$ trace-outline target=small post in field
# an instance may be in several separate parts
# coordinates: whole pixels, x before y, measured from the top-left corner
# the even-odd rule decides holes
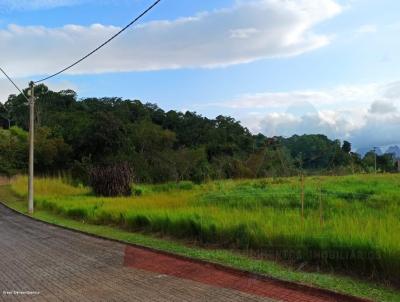
[[[320,226],[323,226],[323,211],[322,194],[322,188],[320,183],[319,188],[319,204],[320,220]]]
[[[301,210],[302,220],[304,220],[304,175],[302,172],[301,177]]]

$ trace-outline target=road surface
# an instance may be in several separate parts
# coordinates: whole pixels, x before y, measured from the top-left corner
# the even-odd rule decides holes
[[[225,272],[209,266],[155,253],[135,247],[74,232],[39,222],[13,212],[0,204],[0,301],[155,301],[340,301],[313,293],[306,293],[255,279],[236,275],[231,272]]]

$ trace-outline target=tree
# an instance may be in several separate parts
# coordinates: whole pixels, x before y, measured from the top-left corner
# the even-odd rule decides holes
[[[63,138],[61,137],[54,136],[50,128],[37,128],[35,135],[35,168],[38,173],[45,174],[53,174],[68,169],[71,163],[70,157],[72,150],[70,146],[65,143]]]
[[[8,129],[11,127],[11,121],[9,113],[5,105],[1,103],[0,104],[0,127]]]
[[[342,145],[338,140],[332,140],[323,135],[295,135],[289,138],[276,137],[268,138],[261,134],[253,135],[234,118],[220,115],[215,118],[207,118],[195,112],[164,111],[155,104],[141,102],[137,100],[126,100],[116,97],[78,99],[76,92],[72,90],[53,91],[44,85],[38,85],[36,89],[37,153],[37,170],[41,173],[54,173],[60,170],[72,169],[74,175],[77,170],[81,179],[88,180],[89,167],[125,163],[135,170],[135,180],[142,182],[157,182],[183,180],[203,181],[211,178],[258,177],[294,175],[298,169],[320,173],[326,173],[337,169],[358,171],[364,167],[368,170],[370,164],[367,159],[362,160],[351,153],[351,144],[345,140]],[[7,171],[23,172],[26,164],[26,140],[21,140],[28,128],[28,103],[22,95],[10,95],[6,103],[0,106],[0,125],[5,129],[11,128],[9,132],[4,132],[1,141],[0,160]],[[378,158],[380,169],[389,171],[390,167],[390,158]]]
[[[7,101],[4,105],[4,107],[7,113],[7,118],[9,121],[11,126],[11,122],[25,130],[28,130],[28,112],[29,114],[27,100],[21,95],[17,96],[13,94],[14,95],[10,95]]]
[[[337,140],[333,141],[329,139],[324,135],[303,135],[301,136],[296,135],[282,140],[282,144],[289,150],[292,158],[297,159],[299,169],[300,168],[316,170],[321,169],[331,169],[336,165],[341,163],[338,156],[340,155],[341,151],[340,142]]]
[[[131,129],[113,114],[102,112],[97,112],[93,114],[91,122],[86,129],[82,129],[83,135],[78,148],[80,152],[81,156],[91,157],[95,163],[109,163],[114,162],[118,159],[122,159],[125,160],[129,153],[133,151],[133,146],[129,138],[132,134]]]
[[[344,141],[342,145],[342,151],[346,153],[347,154],[349,154],[351,151],[351,143],[347,141]]]
[[[396,162],[395,158],[393,154],[388,154],[378,155],[373,151],[371,151],[366,154],[362,160],[362,164],[365,170],[369,172],[373,172],[375,169],[375,161],[376,159],[377,170],[380,171],[387,172],[391,172],[395,171],[395,162]]]
[[[367,172],[373,172],[375,169],[375,157],[376,155],[374,151],[368,151],[370,152],[366,153],[362,160],[362,164],[364,168]]]
[[[176,140],[175,133],[169,130],[165,130],[160,126],[155,124],[148,120],[133,124],[131,138],[135,153],[131,155],[136,175],[141,180],[147,180],[156,182],[160,182],[178,179],[178,174],[175,167],[173,146]]]
[[[27,171],[28,154],[27,137],[27,133],[23,130],[16,127],[12,127],[7,130],[0,129],[0,174],[10,175],[8,176],[14,175],[18,173],[22,173]]]
[[[394,172],[396,168],[395,164],[396,162],[395,155],[391,153],[385,153],[387,154],[379,155],[377,157],[377,165],[379,169],[380,170],[384,172]]]

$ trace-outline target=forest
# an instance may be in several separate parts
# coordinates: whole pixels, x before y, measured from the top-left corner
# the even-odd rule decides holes
[[[57,92],[49,90],[45,85],[38,85],[36,89],[36,106],[35,169],[37,174],[45,176],[66,173],[79,182],[87,183],[89,168],[111,166],[118,163],[129,165],[133,172],[135,181],[142,183],[157,183],[188,180],[198,183],[209,180],[237,178],[256,178],[278,176],[292,176],[300,173],[329,175],[371,172],[375,170],[375,155],[373,151],[369,152],[363,157],[353,151],[349,141],[332,140],[323,135],[295,135],[289,138],[277,137],[267,137],[262,134],[255,135],[233,118],[221,115],[212,120],[193,112],[164,111],[155,104],[117,98],[89,98],[79,99],[76,92],[67,90]],[[10,95],[0,106],[0,174],[7,175],[23,174],[27,171],[28,153],[27,137],[28,123],[28,105],[23,95]],[[377,169],[383,172],[391,172],[396,170],[395,157],[391,154],[377,155]]]

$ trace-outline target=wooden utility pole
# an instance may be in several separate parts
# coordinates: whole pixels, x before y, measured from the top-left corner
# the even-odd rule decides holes
[[[30,85],[29,111],[30,115],[29,126],[29,168],[28,191],[28,210],[29,214],[33,214],[34,210],[34,114],[35,97],[34,94],[34,83],[30,81],[29,87]]]

